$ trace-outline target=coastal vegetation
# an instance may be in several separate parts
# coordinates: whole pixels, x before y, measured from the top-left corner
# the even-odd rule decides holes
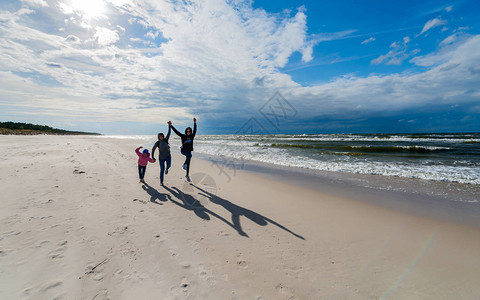
[[[0,134],[5,135],[35,135],[42,134],[65,135],[101,135],[96,133],[76,131],[72,131],[61,129],[53,128],[49,126],[43,125],[38,125],[29,123],[15,122],[0,122]]]

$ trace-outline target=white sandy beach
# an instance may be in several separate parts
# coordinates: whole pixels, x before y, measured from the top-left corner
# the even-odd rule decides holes
[[[185,182],[181,156],[173,149],[173,166],[165,181],[166,187],[159,186],[159,164],[148,164],[145,184],[138,183],[136,147],[140,145],[140,141],[81,136],[0,136],[0,228],[0,299],[480,299],[480,230],[474,227],[417,216],[360,201],[270,178],[256,173],[238,170],[229,177],[221,173],[219,166],[197,159],[194,154],[191,173],[194,185]]]

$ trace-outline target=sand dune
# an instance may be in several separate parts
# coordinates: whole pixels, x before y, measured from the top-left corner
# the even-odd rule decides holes
[[[480,286],[477,282],[480,274],[480,232],[477,228],[416,216],[282,181],[245,171],[228,169],[194,158],[192,162],[192,184],[185,182],[181,168],[182,156],[175,154],[171,171],[165,178],[166,187],[159,186],[159,165],[148,164],[145,184],[138,183],[135,149],[141,141],[74,136],[0,136],[0,185],[2,195],[0,205],[0,298],[5,299],[385,299],[475,299],[480,297]]]

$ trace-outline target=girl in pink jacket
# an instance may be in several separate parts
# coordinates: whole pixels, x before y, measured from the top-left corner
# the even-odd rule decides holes
[[[152,159],[149,154],[148,149],[144,149],[142,153],[140,153],[140,149],[144,147],[139,146],[135,151],[138,156],[139,156],[138,161],[138,169],[139,173],[140,183],[144,183],[144,178],[146,170],[146,165],[147,167],[148,162],[155,162],[155,159]]]

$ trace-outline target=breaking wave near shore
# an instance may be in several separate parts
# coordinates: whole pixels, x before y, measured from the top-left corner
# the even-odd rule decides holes
[[[309,135],[305,134],[297,135],[204,135],[196,137],[195,152],[239,160],[254,161],[278,165],[318,170],[413,178],[470,184],[480,184],[480,133],[463,133],[461,134],[321,134]]]

